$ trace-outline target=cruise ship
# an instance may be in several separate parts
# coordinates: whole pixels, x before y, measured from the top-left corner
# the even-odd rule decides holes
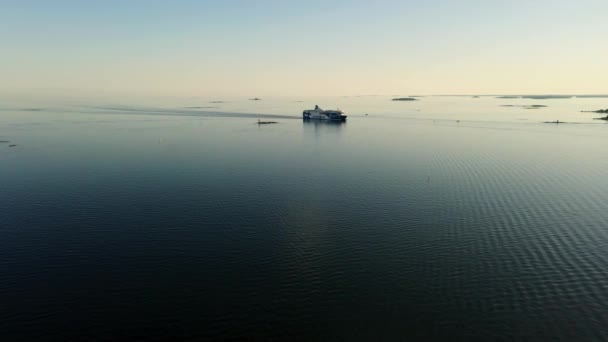
[[[314,109],[310,110],[303,110],[303,120],[320,120],[341,121],[346,121],[347,116],[343,114],[342,110],[322,110],[317,104]]]

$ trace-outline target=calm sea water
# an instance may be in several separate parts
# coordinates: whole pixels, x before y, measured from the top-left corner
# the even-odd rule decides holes
[[[392,102],[388,96],[353,97],[246,99],[199,98],[50,100],[6,99],[0,107],[0,141],[0,162],[0,337],[4,340],[68,340],[154,339],[366,340],[447,339],[608,340],[608,124],[592,119],[600,115],[579,112],[608,107],[607,97],[539,100],[428,96],[413,102]],[[342,108],[350,115],[346,124],[308,123],[298,119],[302,110],[317,105]],[[273,119],[278,124],[257,126],[257,118]],[[543,124],[557,119],[569,124]],[[529,105],[547,105],[538,109],[525,109]]]

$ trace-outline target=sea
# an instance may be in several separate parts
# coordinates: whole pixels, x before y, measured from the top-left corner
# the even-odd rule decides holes
[[[224,340],[303,341],[522,340],[608,341],[608,123],[590,111],[608,108],[608,96],[420,96],[411,101],[391,101],[395,96],[251,97],[0,97],[0,341]],[[345,123],[302,121],[302,110],[315,107],[343,110],[348,117]],[[260,125],[257,120],[277,122]]]

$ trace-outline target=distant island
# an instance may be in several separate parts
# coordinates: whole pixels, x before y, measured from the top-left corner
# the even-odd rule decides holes
[[[574,97],[571,95],[531,95],[529,96],[522,96],[522,98],[527,99],[568,99]]]
[[[492,95],[496,98],[503,99],[533,99],[537,100],[546,99],[560,99],[583,98],[608,98],[608,95],[596,94],[598,95],[586,94],[581,95],[571,94],[565,94],[555,95],[547,94],[525,95],[501,95],[495,94],[497,95]]]
[[[260,101],[261,99],[256,97],[249,100],[256,101]]]
[[[511,95],[507,95],[505,96],[498,96],[495,98],[504,99],[533,99],[537,100],[544,99],[566,99],[574,97],[571,95],[523,95],[519,96]]]
[[[608,114],[608,109],[599,109],[601,110],[589,111],[580,111],[583,112],[588,112],[595,113],[604,114]]]
[[[416,101],[419,100],[413,97],[404,97],[402,98],[393,98],[392,101]]]
[[[501,105],[501,107],[520,107],[526,109],[537,109],[547,107],[546,105]]]

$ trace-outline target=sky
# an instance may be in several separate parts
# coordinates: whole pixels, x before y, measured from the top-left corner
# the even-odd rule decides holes
[[[34,93],[38,92],[205,96],[269,96],[479,94],[608,94],[608,0],[510,0],[345,1],[233,0],[200,1],[116,0],[94,1],[68,0],[0,0],[0,92]]]

